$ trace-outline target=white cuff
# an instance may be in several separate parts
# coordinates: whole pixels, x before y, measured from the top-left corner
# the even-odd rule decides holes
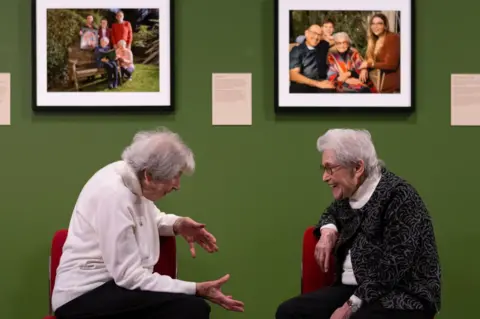
[[[196,292],[196,288],[197,286],[195,282],[190,282],[179,280],[177,280],[178,288],[178,290],[186,294],[193,295],[195,295],[197,291]]]
[[[177,220],[181,218],[182,217],[172,214],[166,214],[161,212],[157,214],[156,218],[157,228],[158,226],[160,236],[175,236],[174,229],[173,231],[173,226]]]
[[[321,230],[326,228],[327,229],[332,229],[338,232],[338,230],[336,226],[336,224],[335,226],[332,222],[331,224],[327,224],[321,227],[320,230],[321,232]]]
[[[362,300],[356,296],[354,295],[353,294],[350,298],[350,300],[353,304],[359,308],[360,308],[362,304]]]

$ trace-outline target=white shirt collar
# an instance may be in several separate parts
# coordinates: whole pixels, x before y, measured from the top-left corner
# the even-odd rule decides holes
[[[359,187],[355,193],[350,197],[349,202],[350,206],[354,209],[359,209],[363,207],[369,200],[373,194],[381,178],[381,174],[374,174],[366,179]]]
[[[130,189],[133,193],[139,196],[143,196],[140,182],[138,178],[130,165],[124,161],[118,161],[116,164],[115,170],[119,173],[126,187]]]

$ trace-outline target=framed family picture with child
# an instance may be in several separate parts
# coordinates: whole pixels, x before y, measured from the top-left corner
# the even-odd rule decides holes
[[[412,0],[400,0],[392,1],[372,0],[364,1],[346,0],[339,2],[330,1],[292,0],[275,0],[275,110],[279,112],[284,111],[348,109],[377,110],[413,110],[413,90],[412,35],[413,31]]]
[[[33,34],[34,70],[35,82],[33,107],[35,111],[50,110],[103,110],[147,110],[170,111],[174,109],[172,101],[172,71],[173,58],[171,41],[173,33],[171,0],[137,0],[133,9],[130,0],[104,0],[99,8],[99,1],[83,0],[80,8],[73,3],[63,3],[53,0],[35,0],[34,6],[35,30]]]

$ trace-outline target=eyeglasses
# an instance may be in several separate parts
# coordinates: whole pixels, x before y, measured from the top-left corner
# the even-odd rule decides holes
[[[318,33],[314,31],[310,30],[307,31],[309,32],[316,36],[320,37],[323,35],[320,33]]]
[[[341,165],[325,166],[322,165],[321,167],[324,173],[326,172],[328,175],[332,175],[337,171],[341,169],[342,167]]]

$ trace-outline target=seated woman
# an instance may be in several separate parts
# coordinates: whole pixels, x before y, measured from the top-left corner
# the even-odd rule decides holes
[[[376,91],[372,82],[368,78],[368,74],[366,69],[360,69],[363,60],[359,52],[351,47],[351,40],[347,33],[344,32],[334,33],[333,37],[335,42],[335,50],[330,51],[327,58],[329,69],[327,74],[328,80],[334,83],[337,92],[342,93],[375,93]]]
[[[100,46],[96,47],[95,54],[98,69],[99,68],[104,68],[107,73],[107,77],[108,85],[109,89],[117,88],[119,81],[119,75],[117,61],[113,58],[108,58],[107,53],[112,50],[109,46],[109,39],[103,36],[100,40]]]
[[[120,65],[120,70],[122,78],[125,77],[129,80],[130,80],[135,68],[134,69],[133,58],[133,54],[131,50],[126,47],[126,43],[124,40],[120,40],[117,44],[116,54]]]
[[[366,56],[366,61],[363,62],[361,68],[374,71],[379,70],[383,73],[384,77],[383,81],[376,81],[373,78],[376,73],[370,72],[370,78],[376,82],[384,82],[378,89],[381,93],[400,93],[400,38],[399,34],[389,31],[389,22],[386,16],[381,13],[376,13],[370,20],[368,32],[368,42]]]
[[[56,279],[52,297],[52,308],[57,319],[155,319],[159,318],[180,319],[209,319],[211,309],[208,300],[230,311],[244,312],[243,303],[225,295],[221,290],[222,285],[229,280],[229,274],[213,281],[199,282],[181,280],[154,272],[154,266],[160,258],[160,236],[182,236],[189,243],[191,254],[195,256],[195,244],[212,253],[218,250],[215,237],[205,229],[205,225],[197,222],[190,218],[161,212],[154,203],[172,192],[179,190],[182,175],[194,173],[195,164],[193,152],[178,135],[166,129],[138,132],[129,146],[124,149],[121,160],[110,163],[100,169],[89,179],[80,192],[71,217],[67,237],[56,275]]]

